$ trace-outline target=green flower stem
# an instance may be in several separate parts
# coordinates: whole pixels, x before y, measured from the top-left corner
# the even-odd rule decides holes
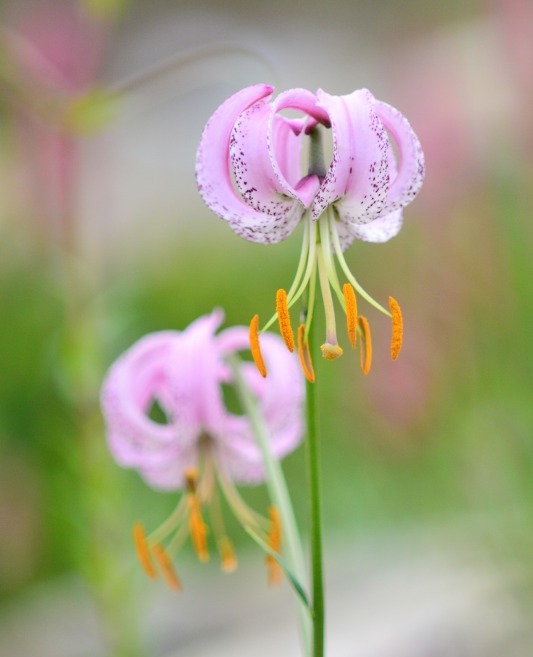
[[[307,457],[310,507],[310,535],[311,557],[312,588],[313,630],[313,657],[324,657],[324,598],[323,575],[321,504],[319,450],[316,399],[316,383],[306,382],[307,438]],[[311,329],[308,338],[310,356],[313,360],[314,340]]]
[[[252,394],[243,377],[238,359],[228,355],[227,360],[232,372],[236,390],[244,411],[249,419],[261,451],[266,473],[266,481],[270,496],[279,510],[283,524],[286,561],[301,585],[306,582],[306,569],[302,546],[291,501],[285,479],[279,461],[273,456],[269,447],[269,432],[264,419]],[[302,603],[298,605],[301,638],[306,656],[310,654],[310,633],[308,608]]]

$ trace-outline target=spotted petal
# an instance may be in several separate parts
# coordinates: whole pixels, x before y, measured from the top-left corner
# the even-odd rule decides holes
[[[391,133],[398,146],[400,157],[397,175],[391,179],[389,194],[385,211],[388,213],[403,207],[412,201],[422,186],[425,173],[425,164],[423,152],[418,138],[412,129],[408,121],[398,110],[384,102],[376,101],[375,108],[380,120]]]
[[[343,221],[352,224],[365,224],[380,215],[387,199],[389,184],[389,155],[390,147],[385,129],[374,109],[375,99],[368,90],[362,89],[345,96],[332,96],[319,89],[317,93],[319,103],[328,113],[331,121],[333,137],[333,158],[326,176],[312,206],[313,219],[318,219],[327,206],[337,201],[336,206]]]
[[[301,205],[296,199],[272,215],[256,210],[243,200],[233,186],[230,164],[230,141],[233,129],[241,114],[258,102],[271,95],[272,88],[266,85],[256,85],[239,91],[222,104],[215,112],[205,127],[197,154],[196,169],[197,184],[203,199],[210,209],[229,223],[230,227],[240,236],[251,241],[262,243],[274,243],[285,239],[294,229],[301,217]]]
[[[403,214],[402,209],[398,209],[384,216],[378,218],[366,224],[361,225],[351,224],[345,224],[346,231],[354,237],[363,241],[378,243],[382,243],[387,241],[398,234],[402,226],[403,220]]]
[[[271,216],[282,216],[290,213],[295,200],[303,201],[293,186],[300,180],[299,162],[301,146],[301,136],[295,134],[290,123],[286,122],[281,116],[276,116],[272,127],[270,120],[271,110],[269,104],[262,101],[255,104],[239,116],[233,128],[230,143],[230,153],[235,182],[243,199],[256,211]],[[277,174],[273,170],[276,166]]]

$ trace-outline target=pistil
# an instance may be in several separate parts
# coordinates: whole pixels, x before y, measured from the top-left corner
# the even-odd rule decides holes
[[[317,250],[318,272],[325,314],[326,328],[326,341],[321,347],[322,355],[328,360],[334,360],[342,355],[343,351],[338,344],[336,333],[336,327],[335,312],[327,273],[324,260],[323,251],[323,244]]]

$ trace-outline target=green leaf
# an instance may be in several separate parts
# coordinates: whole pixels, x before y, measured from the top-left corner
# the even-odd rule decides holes
[[[245,530],[252,539],[268,554],[273,557],[282,568],[287,578],[291,584],[295,592],[300,599],[312,618],[313,612],[308,596],[300,582],[279,554],[271,549],[265,541],[253,530],[249,527],[245,527]]]

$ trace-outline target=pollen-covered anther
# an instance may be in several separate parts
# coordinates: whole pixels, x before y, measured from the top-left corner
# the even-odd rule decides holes
[[[249,330],[249,339],[252,356],[255,364],[258,370],[263,377],[267,377],[267,371],[261,351],[259,339],[259,317],[257,314],[251,319]]]
[[[362,342],[360,352],[360,364],[363,374],[367,375],[370,371],[372,362],[372,344],[370,328],[368,321],[365,316],[358,316],[358,325],[362,333]]]
[[[346,310],[347,332],[351,346],[355,349],[356,345],[357,323],[357,302],[355,292],[352,286],[347,282],[343,287],[343,293],[346,306]]]
[[[230,540],[227,536],[223,536],[219,542],[219,550],[221,558],[221,565],[224,572],[230,573],[235,571],[237,567],[237,560],[235,552],[232,544]]]
[[[279,554],[281,551],[282,536],[281,519],[279,514],[279,510],[275,507],[269,507],[270,527],[268,537],[268,545],[272,551]],[[280,584],[282,580],[283,571],[279,563],[271,554],[267,554],[265,558],[265,563],[267,567],[268,575],[268,582],[269,586],[275,586]]]
[[[295,347],[294,336],[291,324],[289,310],[287,300],[287,292],[283,289],[278,289],[276,296],[276,310],[278,317],[279,326],[281,335],[286,345],[290,352],[293,352]]]
[[[327,360],[333,361],[342,356],[343,352],[342,348],[337,344],[324,343],[320,348],[322,352],[323,357]]]
[[[133,534],[136,553],[139,561],[144,571],[149,578],[154,579],[158,576],[151,558],[149,545],[143,525],[139,523],[135,523],[133,526]]]
[[[197,495],[198,477],[198,472],[195,468],[191,468],[185,474],[187,489],[187,501],[189,521],[189,529],[193,545],[200,561],[205,562],[209,560],[209,554],[207,544],[207,535],[208,529],[203,519],[200,500]]]
[[[311,383],[315,383],[315,375],[310,353],[308,342],[305,336],[305,325],[301,324],[298,329],[298,354],[301,368],[307,380]]]
[[[163,574],[167,586],[172,590],[178,591],[182,590],[182,583],[175,570],[168,554],[164,548],[159,544],[155,544],[152,549],[155,558]]]
[[[393,297],[389,296],[389,305],[392,317],[392,326],[391,349],[391,356],[392,360],[396,360],[398,357],[402,346],[403,332],[403,321],[401,309],[397,301]]]

